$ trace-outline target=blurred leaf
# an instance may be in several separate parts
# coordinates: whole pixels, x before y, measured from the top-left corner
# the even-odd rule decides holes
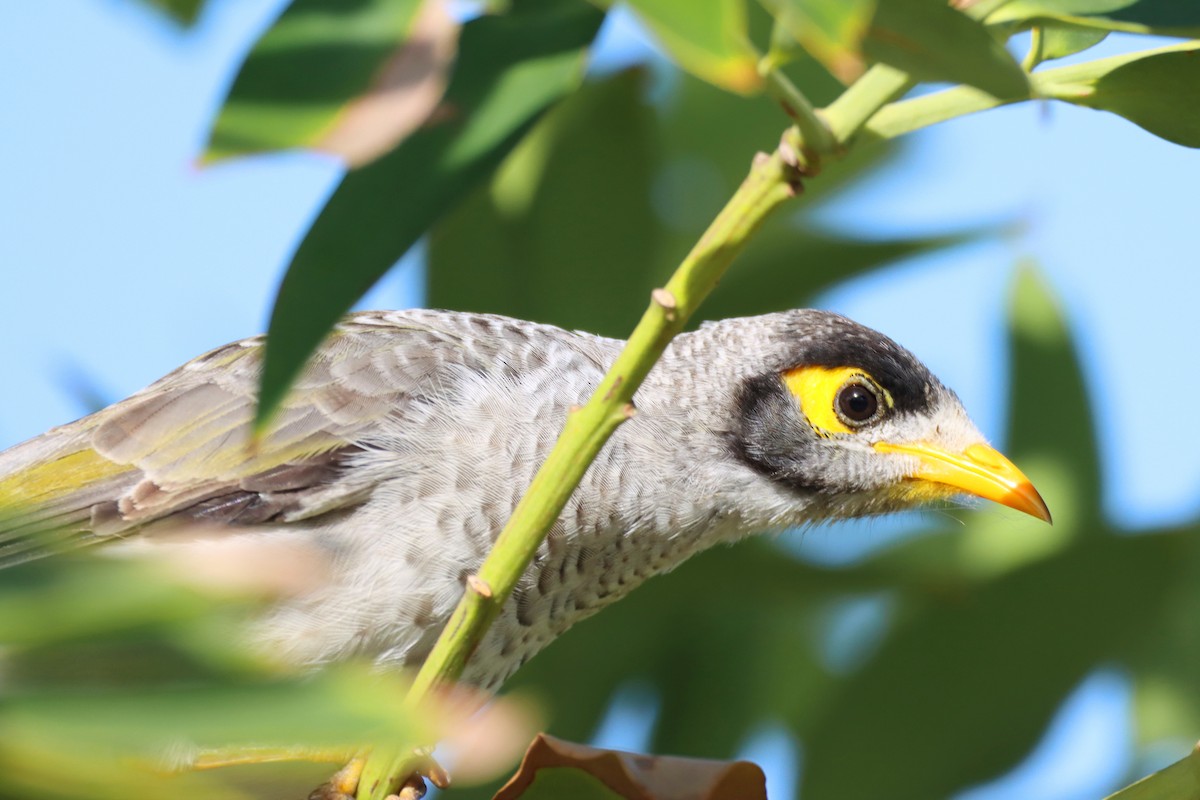
[[[191,25],[196,21],[207,0],[140,0],[145,4],[160,10],[179,23],[186,25]]]
[[[1039,63],[1066,57],[1087,50],[1104,40],[1108,36],[1108,31],[1060,23],[1048,23],[1041,26],[1042,43]]]
[[[1200,51],[1187,51],[1163,53],[1126,63],[1096,81],[1094,93],[1082,100],[1082,104],[1116,113],[1164,139],[1188,147],[1200,147]]]
[[[10,647],[36,645],[107,634],[162,623],[195,619],[213,611],[213,599],[137,562],[82,560],[77,563],[63,555],[52,561],[32,562],[7,570],[0,586],[0,641]]]
[[[1176,578],[1174,542],[1166,537],[1096,538],[1093,546],[1073,550],[954,597],[946,597],[909,612],[914,617],[892,635],[866,667],[843,683],[820,723],[808,725],[803,792],[808,797],[861,797],[918,798],[941,797],[995,776],[1014,765],[1032,748],[1063,699],[1097,664],[1128,656],[1165,600],[1164,586]]]
[[[876,0],[766,0],[765,4],[797,41],[843,83],[850,83],[862,73],[864,68],[861,52],[862,41],[868,30],[876,8]]]
[[[249,647],[242,627],[250,613],[260,613],[265,598],[232,597],[228,592],[212,593],[172,577],[158,564],[129,559],[59,557],[9,570],[0,589],[0,641],[4,646],[4,684],[0,693],[0,767],[4,773],[4,797],[118,798],[210,798],[243,796],[222,777],[167,774],[190,763],[201,748],[273,747],[290,753],[329,752],[344,755],[377,740],[417,742],[430,735],[430,726],[402,706],[406,683],[400,675],[382,675],[365,665],[346,664],[315,674],[286,673]]]
[[[727,762],[631,753],[592,747],[539,734],[530,746],[517,773],[495,796],[495,800],[579,798],[646,800],[745,800],[766,799],[765,775],[758,766],[746,761]]]
[[[864,51],[872,60],[885,63],[911,74],[918,80],[961,83],[976,87],[1000,99],[1027,95],[1029,90],[1027,76],[1002,43],[980,23],[955,9],[942,0],[880,0],[869,32],[864,42]]]
[[[1166,606],[1169,585],[1183,572],[1177,556],[1180,543],[1174,536],[1117,537],[1103,528],[1094,427],[1077,358],[1056,304],[1028,270],[1018,280],[1012,303],[1013,366],[1011,454],[1045,490],[1043,464],[1053,465],[1072,485],[1045,492],[1060,522],[1076,532],[1063,546],[1016,561],[1002,547],[1019,547],[1022,538],[1039,535],[1030,525],[1007,522],[996,513],[974,520],[970,530],[938,535],[960,555],[964,580],[956,584],[937,583],[904,595],[901,623],[868,663],[842,683],[819,721],[798,721],[806,749],[805,792],[811,797],[880,796],[917,799],[945,795],[996,776],[1027,754],[1066,695],[1099,663],[1126,662],[1149,642],[1146,623]],[[912,563],[902,552],[919,548],[928,556],[929,540],[914,540],[874,559],[878,565]],[[983,556],[1011,567],[992,580],[974,562]],[[852,753],[870,753],[869,770]]]
[[[989,24],[1015,21],[1028,24],[1040,24],[1051,20],[1106,30],[1145,34],[1156,34],[1200,37],[1200,4],[1175,0],[1012,0],[1003,4],[986,18]]]
[[[803,224],[770,228],[758,237],[739,262],[735,279],[728,280],[705,304],[705,317],[716,319],[765,313],[783,308],[802,307],[813,300],[816,295],[839,282],[869,272],[889,263],[930,251],[961,245],[993,231],[983,230],[951,235],[885,240],[854,239],[837,236]]]
[[[1200,796],[1200,747],[1192,751],[1188,756],[1172,765],[1110,796],[1105,800],[1187,800]]]
[[[653,114],[643,101],[645,72],[627,71],[583,88],[548,115],[514,152],[492,180],[436,227],[429,248],[429,305],[437,307],[483,310],[614,335],[627,333],[641,311],[637,299],[646,297],[654,284],[657,228],[648,199],[656,147]]]
[[[348,173],[295,253],[273,308],[265,360],[258,418],[260,424],[270,416],[306,359],[341,314],[399,259],[427,229],[485,179],[546,109],[579,84],[584,54],[604,15],[582,2],[556,4],[554,14],[519,11],[538,3],[515,4],[512,15],[479,17],[464,26],[459,60],[446,95],[443,119],[416,132],[388,155],[366,167]]]
[[[626,0],[681,67],[721,88],[741,94],[748,94],[761,90],[762,82],[757,70],[757,56],[748,39],[745,0]]]
[[[300,147],[314,147],[342,155],[352,166],[367,163],[388,150],[426,119],[441,98],[457,28],[439,0],[426,0],[421,15],[422,0],[363,0],[349,4],[339,0],[294,0],[263,35],[243,63],[214,124],[205,158],[210,161],[239,155]]]

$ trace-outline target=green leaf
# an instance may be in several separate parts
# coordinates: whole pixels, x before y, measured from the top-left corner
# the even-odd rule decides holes
[[[1023,24],[1039,24],[1049,21],[1056,21],[1105,30],[1144,34],[1200,36],[1200,4],[1175,0],[1013,0],[1004,4],[986,18],[989,23],[1019,22]]]
[[[951,235],[882,240],[857,239],[838,236],[804,225],[773,226],[762,232],[739,261],[736,277],[725,282],[704,307],[704,315],[711,319],[760,314],[785,308],[800,307],[812,302],[816,294],[838,283],[908,257],[973,241],[991,232],[984,230]]]
[[[1001,99],[1028,95],[1029,87],[1025,73],[1004,47],[982,24],[951,7],[943,0],[880,0],[871,28],[864,42],[865,54],[873,60],[885,63],[904,71],[921,81],[944,81],[970,85]]]
[[[626,0],[681,67],[721,88],[741,94],[755,93],[761,89],[762,81],[757,70],[757,56],[749,41],[745,0]]]
[[[360,99],[379,83],[388,64],[394,60],[408,37],[422,0],[365,0],[348,4],[341,0],[294,0],[258,41],[244,61],[213,126],[205,160],[213,160],[252,153],[317,145],[329,135],[350,102]]]
[[[1029,752],[1063,699],[1098,663],[1129,663],[1153,639],[1147,621],[1157,619],[1171,599],[1170,586],[1189,573],[1176,554],[1181,542],[1171,535],[1122,537],[1105,527],[1101,514],[1095,434],[1077,356],[1057,305],[1040,281],[1026,270],[1018,279],[1011,306],[1013,395],[1010,455],[1029,472],[1060,520],[1054,531],[990,513],[973,518],[968,528],[933,536],[960,556],[958,582],[926,573],[900,597],[899,624],[868,663],[841,683],[819,719],[796,720],[806,755],[803,791],[807,796],[917,798],[945,796],[998,775]],[[877,569],[929,568],[930,539],[909,541],[873,559]],[[1058,535],[1064,524],[1072,529],[1056,548],[1029,551],[1039,537]],[[1002,573],[980,567],[984,559],[1011,567]],[[1014,559],[1014,550],[1023,550],[1026,557]],[[866,762],[855,753],[870,753]]]
[[[768,0],[766,4],[778,20],[805,49],[834,75],[845,83],[850,83],[863,72],[861,46],[875,12],[876,0]]]
[[[1187,147],[1200,148],[1200,51],[1192,50],[1159,54],[1127,63],[1103,76],[1095,83],[1095,91],[1080,103],[1118,114],[1162,138]]]
[[[505,162],[489,186],[483,187],[436,227],[430,241],[428,302],[430,306],[493,312],[611,335],[627,334],[641,312],[639,300],[648,296],[662,270],[655,267],[659,233],[650,203],[650,183],[655,161],[655,129],[651,110],[643,101],[646,73],[636,69],[584,87],[547,115]]]
[[[1194,748],[1188,756],[1166,768],[1157,772],[1110,796],[1104,800],[1183,800],[1200,796],[1200,750]]]
[[[437,124],[424,127],[383,158],[346,176],[298,248],[284,279],[272,313],[257,421],[261,427],[281,400],[303,363],[341,314],[382,276],[435,221],[454,207],[500,163],[544,111],[579,84],[584,53],[597,31],[604,14],[582,3],[560,4],[554,14],[514,13],[509,16],[476,18],[462,29],[461,56],[446,95],[447,116]]]
[[[1039,62],[1054,60],[1085,51],[1098,44],[1107,37],[1108,31],[1060,23],[1047,23],[1041,26],[1041,49]]]

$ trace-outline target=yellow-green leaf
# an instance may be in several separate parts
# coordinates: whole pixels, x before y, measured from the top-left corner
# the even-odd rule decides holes
[[[868,30],[876,7],[876,0],[770,0],[766,4],[781,25],[815,58],[819,61],[835,76],[847,84],[861,75],[864,68],[861,50],[862,41]]]
[[[1056,21],[1111,31],[1120,31],[1139,34],[1156,34],[1190,36],[1200,36],[1200,4],[1183,0],[1013,0],[1004,4],[986,18],[989,24],[1013,22],[1040,24],[1047,21]]]
[[[1200,51],[1188,50],[1161,54],[1133,61],[1116,69],[1096,81],[1094,93],[1084,100],[1084,104],[1118,114],[1162,138],[1187,147],[1200,148]]]
[[[951,7],[943,0],[880,0],[872,25],[864,42],[864,50],[868,57],[909,73],[918,80],[959,83],[976,87],[998,98],[1023,97],[1029,90],[1027,76],[1005,48],[982,24]]]
[[[729,91],[746,94],[758,91],[763,84],[757,70],[757,56],[748,39],[745,0],[628,0],[629,4],[655,35],[678,64],[699,77]]]

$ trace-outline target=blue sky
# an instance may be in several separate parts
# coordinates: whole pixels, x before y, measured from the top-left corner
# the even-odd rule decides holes
[[[296,152],[199,169],[194,166],[213,115],[241,56],[280,5],[279,0],[214,0],[196,28],[182,32],[130,0],[41,0],[0,5],[0,229],[0,367],[7,379],[0,409],[0,448],[82,414],[75,386],[92,386],[111,400],[129,394],[201,351],[262,330],[288,255],[342,173],[335,160]],[[1200,433],[1186,418],[1200,387],[1195,365],[1195,305],[1200,289],[1194,259],[1200,157],[1107,114],[1062,106],[1025,105],[958,120],[914,136],[905,157],[839,199],[822,213],[834,225],[870,236],[942,230],[1021,218],[1027,230],[1020,235],[907,262],[832,290],[821,303],[885,331],[918,353],[961,396],[985,432],[1002,443],[1005,378],[1002,325],[1014,263],[1023,256],[1036,259],[1061,298],[1077,337],[1098,411],[1108,511],[1129,529],[1193,519],[1200,510]],[[1100,673],[1081,686],[1049,733],[1046,745],[1011,783],[971,793],[969,799],[1093,797],[1129,756],[1123,721],[1128,709],[1127,689],[1118,675]],[[864,528],[805,540],[814,557],[836,558],[877,545],[878,534]],[[402,307],[419,301],[413,266],[386,279],[363,305]],[[797,766],[772,756],[773,775],[782,782]],[[779,752],[778,733],[763,731],[762,752]],[[1088,55],[1130,48],[1128,42],[1110,42]],[[612,730],[636,731],[633,717]],[[616,47],[618,61],[638,48]]]

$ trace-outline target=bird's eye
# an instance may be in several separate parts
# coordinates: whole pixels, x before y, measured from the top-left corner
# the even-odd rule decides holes
[[[798,402],[803,415],[818,435],[824,437],[852,434],[881,419],[894,404],[890,396],[872,377],[859,367],[829,367],[813,365],[804,365],[785,371],[781,376],[785,385]]]
[[[880,407],[880,399],[874,388],[860,381],[855,380],[846,384],[838,391],[835,402],[835,410],[840,420],[850,427],[859,427],[874,420],[878,415]]]

